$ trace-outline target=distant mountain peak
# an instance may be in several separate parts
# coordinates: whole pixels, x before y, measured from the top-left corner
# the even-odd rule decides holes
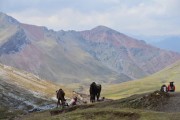
[[[16,20],[9,16],[5,14],[1,13],[0,18],[0,35],[3,37],[0,37],[0,59],[1,63],[31,72],[45,79],[54,81],[65,84],[66,83],[87,83],[91,81],[95,81],[105,83],[117,83],[125,81],[132,79],[138,79],[145,76],[156,72],[162,69],[166,66],[180,59],[180,54],[162,50],[148,45],[141,41],[137,40],[117,31],[102,25],[90,30],[80,31],[60,31],[58,32],[51,30],[46,29],[38,26],[19,23],[20,24],[11,24],[17,22]]]
[[[2,12],[0,12],[0,24],[2,22],[6,22],[10,24],[19,24],[19,22],[15,19],[13,17],[9,16],[6,14]]]
[[[96,32],[111,32],[112,33],[113,32],[120,33],[108,27],[101,25],[98,26],[90,30]]]
[[[112,30],[112,29],[106,26],[100,25],[92,29],[96,30],[94,29],[105,30]]]
[[[6,15],[6,14],[0,11],[0,17],[2,15]]]

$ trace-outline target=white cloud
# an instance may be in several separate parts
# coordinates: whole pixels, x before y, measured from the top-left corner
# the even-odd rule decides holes
[[[53,29],[58,30],[62,29],[67,30],[71,29],[78,30],[90,29],[98,25],[103,25],[111,27],[119,31],[131,34],[154,35],[180,35],[180,15],[177,10],[180,10],[180,4],[179,0],[152,0],[148,1],[142,0],[138,0],[133,3],[129,0],[123,1],[125,0],[112,0],[111,2],[108,0],[99,0],[95,1],[87,1],[87,5],[81,7],[78,3],[78,6],[73,6],[73,2],[68,4],[64,7],[55,7],[53,11],[49,12],[50,8],[45,9],[40,7],[31,7],[27,8],[23,11],[9,11],[8,13],[22,22],[37,25],[46,26]],[[83,1],[83,5],[85,5],[84,3]],[[80,1],[82,0],[77,0]]]

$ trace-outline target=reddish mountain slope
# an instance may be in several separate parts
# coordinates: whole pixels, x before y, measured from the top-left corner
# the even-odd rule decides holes
[[[180,59],[180,54],[159,49],[159,48],[154,47],[147,44],[143,41],[137,40],[133,38],[127,36],[123,34],[109,28],[103,26],[99,26],[91,30],[83,31],[82,30],[81,34],[83,38],[86,42],[86,46],[85,47],[87,51],[99,60],[105,64],[109,66],[115,70],[120,73],[125,73],[133,78],[137,78],[142,77],[145,75],[154,73],[173,63],[179,59]]]
[[[180,58],[180,54],[166,51],[147,45],[145,42],[134,39],[109,28],[102,26],[97,27],[91,30],[84,31],[80,32],[72,31],[64,31],[62,30],[57,32],[52,30],[48,30],[47,28],[38,26],[24,24],[20,23],[12,17],[5,15],[7,14],[0,13],[0,62],[4,64],[28,71],[33,73],[45,79],[63,83],[89,83],[93,81],[99,82],[112,83],[117,83],[125,81],[142,77],[155,72],[174,62]]]
[[[90,55],[86,51],[82,50],[76,42],[70,39],[63,41],[60,39],[60,35],[56,32],[52,30],[48,30],[47,28],[38,26],[23,24],[20,23],[13,18],[2,13],[1,13],[0,26],[6,26],[7,29],[11,29],[9,27],[15,28],[11,35],[7,30],[0,38],[0,53],[0,62],[7,65],[11,66],[31,72],[37,75],[42,78],[62,83],[88,83],[93,81],[110,82],[115,80],[119,80],[119,74],[105,66],[100,62],[96,60]],[[1,27],[0,35],[4,31],[4,27]],[[3,22],[6,21],[11,21],[13,22]]]

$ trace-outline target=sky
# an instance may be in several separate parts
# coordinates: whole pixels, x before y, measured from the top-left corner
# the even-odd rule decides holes
[[[103,25],[109,27],[118,31],[124,33],[135,36],[167,36],[180,35],[180,0],[0,0],[0,11],[5,13],[13,17],[22,23],[26,23],[36,25],[45,26],[50,29],[59,30],[86,30],[91,29],[99,25]]]

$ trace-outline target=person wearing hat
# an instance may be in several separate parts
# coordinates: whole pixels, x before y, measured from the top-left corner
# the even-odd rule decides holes
[[[175,92],[175,85],[173,83],[175,82],[170,82],[170,84],[168,86],[168,92]]]

